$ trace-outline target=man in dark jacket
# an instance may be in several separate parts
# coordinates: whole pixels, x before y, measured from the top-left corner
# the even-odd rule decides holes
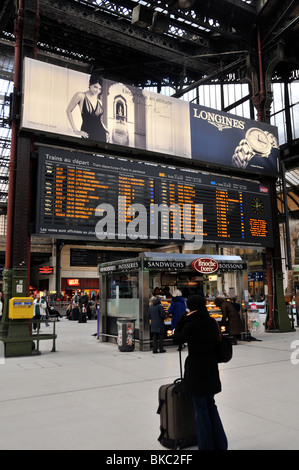
[[[219,330],[216,321],[210,317],[205,304],[205,299],[197,295],[188,297],[187,304],[189,312],[182,315],[178,321],[174,334],[174,340],[176,344],[188,343],[188,356],[185,363],[184,384],[187,392],[192,398],[195,410],[196,436],[197,434],[198,448],[201,450],[227,450],[227,440],[213,396],[221,391],[221,384],[219,376],[218,364],[216,350],[219,337]]]
[[[157,296],[153,301],[151,306],[149,308],[149,318],[151,321],[151,331],[153,335],[153,353],[158,353],[158,343],[159,345],[159,350],[161,354],[167,351],[163,348],[164,343],[164,328],[165,330],[164,321],[165,317],[166,319],[166,314],[162,305],[159,297]]]

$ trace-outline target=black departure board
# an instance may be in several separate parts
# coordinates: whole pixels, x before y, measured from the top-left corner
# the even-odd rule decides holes
[[[268,187],[255,182],[205,173],[193,170],[98,155],[92,155],[64,150],[39,147],[39,171],[37,199],[36,233],[54,237],[84,239],[100,239],[96,234],[100,226],[102,230],[102,238],[113,243],[120,240],[133,241],[138,239],[163,242],[192,242],[192,236],[198,240],[202,235],[203,243],[211,243],[273,247],[270,194]],[[169,211],[156,211],[161,205]],[[109,212],[109,223],[104,224]]]

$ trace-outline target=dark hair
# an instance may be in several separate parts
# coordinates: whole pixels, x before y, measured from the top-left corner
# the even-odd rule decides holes
[[[96,75],[91,75],[89,81],[89,86],[93,85],[94,84],[99,83],[102,87],[102,84],[103,82],[101,77]]]
[[[196,310],[200,312],[198,313],[208,313],[206,306],[206,301],[202,296],[198,295],[192,295],[188,297],[187,301],[187,305],[190,311],[194,311]]]
[[[223,302],[225,299],[223,298],[217,298],[214,300],[214,304],[218,307],[220,307],[220,306]]]

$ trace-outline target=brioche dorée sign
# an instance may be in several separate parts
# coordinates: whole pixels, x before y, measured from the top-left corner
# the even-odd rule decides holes
[[[199,258],[195,259],[192,263],[192,269],[196,271],[203,274],[210,274],[216,272],[218,269],[218,262],[212,258],[208,257],[203,257],[205,258]]]

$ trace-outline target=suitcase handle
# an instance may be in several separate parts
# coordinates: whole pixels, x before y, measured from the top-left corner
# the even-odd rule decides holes
[[[181,355],[182,347],[180,344],[178,349],[179,351],[179,355],[180,371],[180,376],[181,380],[183,378],[182,369],[182,359]]]

